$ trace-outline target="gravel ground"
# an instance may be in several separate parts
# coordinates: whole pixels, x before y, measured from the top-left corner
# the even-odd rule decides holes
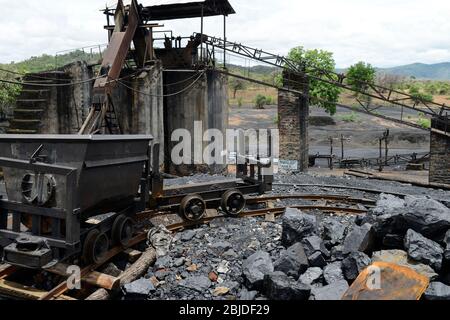
[[[257,252],[268,253],[273,264],[287,251],[282,242],[282,219],[276,219],[273,223],[261,218],[245,218],[243,219],[217,219],[210,224],[174,235],[168,254],[160,257],[155,265],[149,269],[144,279],[153,286],[148,295],[140,296],[141,299],[162,300],[180,299],[185,300],[240,300],[267,299],[265,294],[248,285],[243,274],[245,261]],[[331,177],[322,177],[304,174],[280,175],[276,177],[276,183],[340,185],[367,188],[422,196],[426,195],[441,200],[450,199],[450,192],[446,191],[426,189],[398,183],[372,180],[368,181],[355,178]],[[271,194],[302,193],[322,193],[343,194],[359,197],[378,199],[376,194],[338,189],[334,190],[318,187],[280,187],[276,186]],[[334,222],[344,226],[348,235],[356,228],[355,221],[362,218],[354,215],[334,216],[317,211],[308,213],[316,217],[318,225],[317,235],[323,235],[324,227]],[[210,181],[211,177],[205,176],[195,176],[187,178],[174,180],[170,183],[190,182],[190,183]],[[274,204],[277,206],[304,205],[310,202],[302,200],[287,200]],[[312,292],[316,292],[316,296],[320,296],[320,291],[326,284],[322,280],[311,284]],[[339,258],[331,257],[326,263],[333,263],[334,258],[340,263]],[[125,294],[124,299],[135,299],[135,296]]]
[[[294,174],[290,175],[275,175],[275,183],[297,184],[332,185],[338,185],[362,188],[374,189],[386,192],[400,193],[404,194],[413,195],[428,196],[441,201],[450,201],[450,191],[412,186],[413,185],[396,182],[373,180],[368,180],[352,177],[326,177],[310,174]],[[364,195],[364,192],[336,189],[334,190],[326,188],[316,187],[289,187],[275,186],[275,192],[284,193],[297,193],[307,191],[314,193],[315,192],[328,192],[350,194],[355,197]]]

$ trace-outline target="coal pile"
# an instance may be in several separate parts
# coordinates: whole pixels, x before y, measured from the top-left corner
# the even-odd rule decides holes
[[[164,243],[166,248],[159,251],[159,257],[155,265],[149,269],[145,277],[123,289],[125,299],[133,298],[140,294],[143,299],[220,300],[340,300],[361,272],[374,262],[388,262],[408,267],[430,279],[430,285],[422,299],[439,300],[450,299],[450,209],[441,203],[430,198],[413,196],[402,199],[389,195],[381,195],[376,206],[365,216],[333,216],[319,212],[307,213],[291,208],[286,209],[285,214],[274,222],[267,221],[263,218],[217,219],[209,225],[175,234],[162,233],[166,239],[158,239],[158,243]]]

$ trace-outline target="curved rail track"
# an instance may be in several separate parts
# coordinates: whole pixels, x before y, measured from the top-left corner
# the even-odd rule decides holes
[[[297,200],[318,201],[320,204],[302,205],[293,205],[288,207],[309,211],[319,210],[324,213],[329,213],[339,215],[358,215],[368,213],[365,209],[352,207],[358,205],[362,205],[366,208],[376,205],[374,200],[341,195],[321,195],[297,194],[295,195],[275,195],[246,198],[248,205],[267,204],[284,200]],[[69,295],[70,290],[66,281],[68,265],[60,264],[46,270],[47,273],[56,275],[64,279],[50,291],[42,291],[16,282],[22,269],[12,266],[4,266],[0,271],[0,295],[11,298],[17,298],[27,300],[76,300],[81,298],[74,298]],[[116,256],[132,251],[138,256],[143,252],[130,249],[147,240],[148,229],[140,229],[126,247],[116,247],[109,251],[99,264],[87,266],[81,270],[81,281],[93,288],[101,288],[112,292],[120,288],[120,277],[115,277],[96,271]],[[229,218],[224,214],[218,213],[195,222],[186,221],[170,224],[165,227],[170,231],[175,232],[208,223],[219,218]],[[284,214],[286,207],[268,207],[245,211],[237,216],[237,218],[260,217],[270,215],[274,217]],[[176,213],[170,212],[145,211],[137,215],[138,221],[149,220],[157,217]]]

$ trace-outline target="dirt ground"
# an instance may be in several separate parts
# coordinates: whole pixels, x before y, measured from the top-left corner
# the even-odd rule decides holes
[[[353,122],[348,121],[348,117],[353,114],[349,110],[338,108],[337,114],[332,117],[323,110],[316,107],[311,107],[311,115],[309,132],[310,154],[330,154],[330,137],[333,138],[334,154],[341,158],[341,135],[344,135],[344,158],[375,158],[379,156],[379,139],[386,129],[390,129],[390,155],[417,153],[427,153],[429,149],[430,138],[428,132],[386,121],[363,114],[357,114]],[[263,110],[255,110],[253,105],[245,105],[241,107],[231,105],[230,110],[229,124],[231,129],[277,129],[277,106],[268,106]],[[387,108],[383,108],[378,111],[388,115],[397,115],[398,111]],[[405,116],[409,115],[406,110]]]

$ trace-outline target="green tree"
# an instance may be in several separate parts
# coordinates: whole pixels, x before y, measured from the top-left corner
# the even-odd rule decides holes
[[[376,70],[371,64],[362,62],[358,62],[358,63],[350,67],[347,72],[347,84],[351,86],[353,90],[362,92],[366,92],[369,88],[369,84],[374,84],[376,79]]]
[[[310,104],[323,108],[333,116],[336,112],[336,104],[342,91],[340,87],[315,79],[323,77],[321,70],[325,70],[331,73],[335,71],[336,66],[335,61],[331,52],[320,50],[307,50],[300,46],[290,50],[287,58],[301,66],[303,66],[306,73],[309,77],[309,88]],[[279,86],[283,84],[282,76],[279,76],[276,82]],[[334,80],[338,80],[336,75]]]
[[[237,92],[241,90],[245,90],[246,86],[246,84],[243,80],[233,77],[230,80],[230,85],[233,90],[233,99],[236,99]]]

